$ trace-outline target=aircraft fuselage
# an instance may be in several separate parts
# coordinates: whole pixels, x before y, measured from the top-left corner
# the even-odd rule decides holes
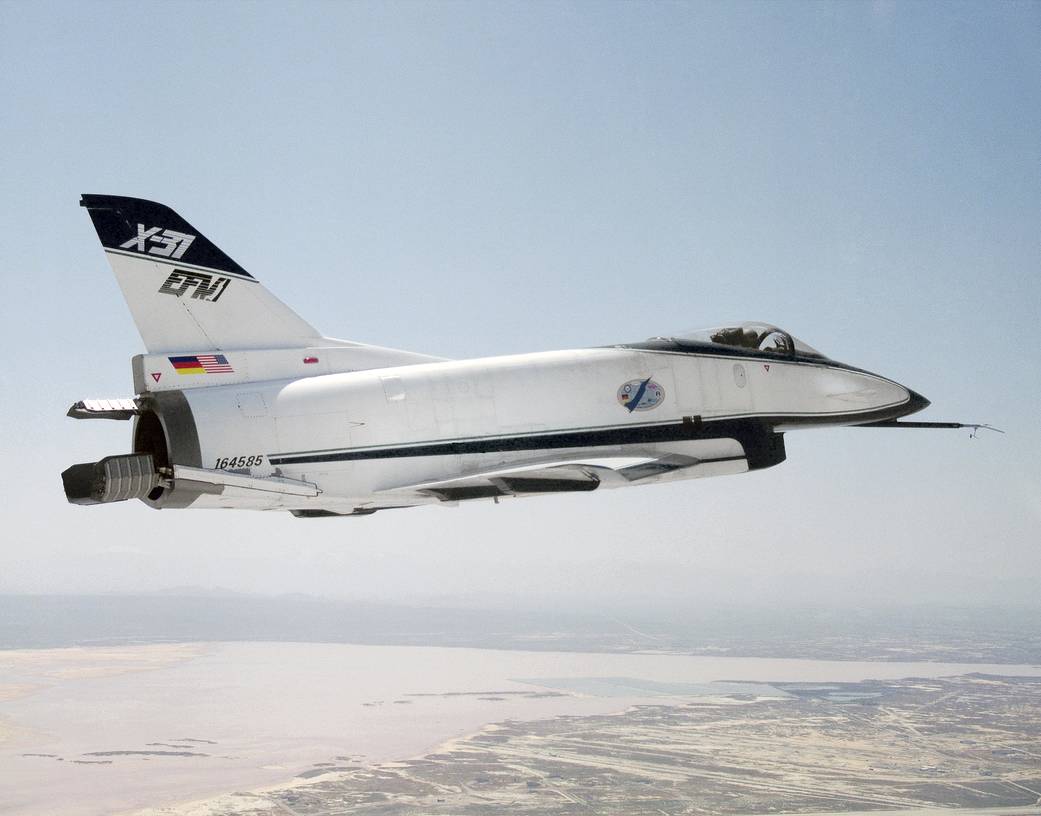
[[[150,503],[160,506],[229,507],[306,510],[312,507],[339,513],[444,501],[444,489],[422,487],[466,476],[562,461],[590,462],[602,488],[744,472],[777,464],[785,458],[780,433],[789,429],[855,424],[895,418],[919,409],[926,403],[906,388],[888,379],[829,361],[618,346],[432,363],[301,378],[195,388],[163,395],[154,408],[164,422],[181,426],[167,436],[188,441],[175,457],[181,465],[314,483],[321,492],[312,498],[270,492],[246,495],[169,490]],[[629,479],[609,478],[617,468],[598,467],[594,460],[659,459],[670,456],[697,463]],[[628,384],[631,400],[646,382],[641,405],[631,408],[622,401]],[[197,457],[189,437],[197,436]]]

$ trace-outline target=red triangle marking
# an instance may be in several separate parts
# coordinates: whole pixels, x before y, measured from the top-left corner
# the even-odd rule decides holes
[[[154,381],[157,382],[159,381],[162,375],[161,372],[152,372],[151,375]]]
[[[768,373],[770,369],[770,365],[768,364],[764,364],[764,368]]]

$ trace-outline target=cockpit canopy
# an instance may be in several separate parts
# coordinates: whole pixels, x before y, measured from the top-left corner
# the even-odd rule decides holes
[[[763,323],[747,322],[734,325],[705,329],[661,339],[668,339],[680,345],[708,344],[788,357],[795,356],[824,357],[820,352],[778,327]]]

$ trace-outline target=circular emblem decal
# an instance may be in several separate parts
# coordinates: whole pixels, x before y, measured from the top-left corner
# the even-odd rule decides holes
[[[658,406],[664,398],[664,390],[662,386],[650,378],[643,380],[632,380],[623,384],[618,390],[617,395],[618,402],[630,412],[649,410]]]

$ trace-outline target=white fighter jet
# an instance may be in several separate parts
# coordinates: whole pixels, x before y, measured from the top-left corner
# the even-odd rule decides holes
[[[235,508],[287,510],[297,517],[353,516],[409,506],[621,487],[746,472],[776,465],[785,460],[784,433],[822,426],[967,427],[959,423],[896,422],[930,404],[922,396],[892,380],[830,359],[782,329],[756,322],[606,347],[454,360],[324,337],[173,210],[158,203],[128,197],[84,195],[80,204],[88,210],[147,350],[132,359],[135,398],[76,402],[68,413],[75,418],[133,419],[132,452],[69,467],[62,475],[68,501],[85,505],[139,499],[155,508]]]

